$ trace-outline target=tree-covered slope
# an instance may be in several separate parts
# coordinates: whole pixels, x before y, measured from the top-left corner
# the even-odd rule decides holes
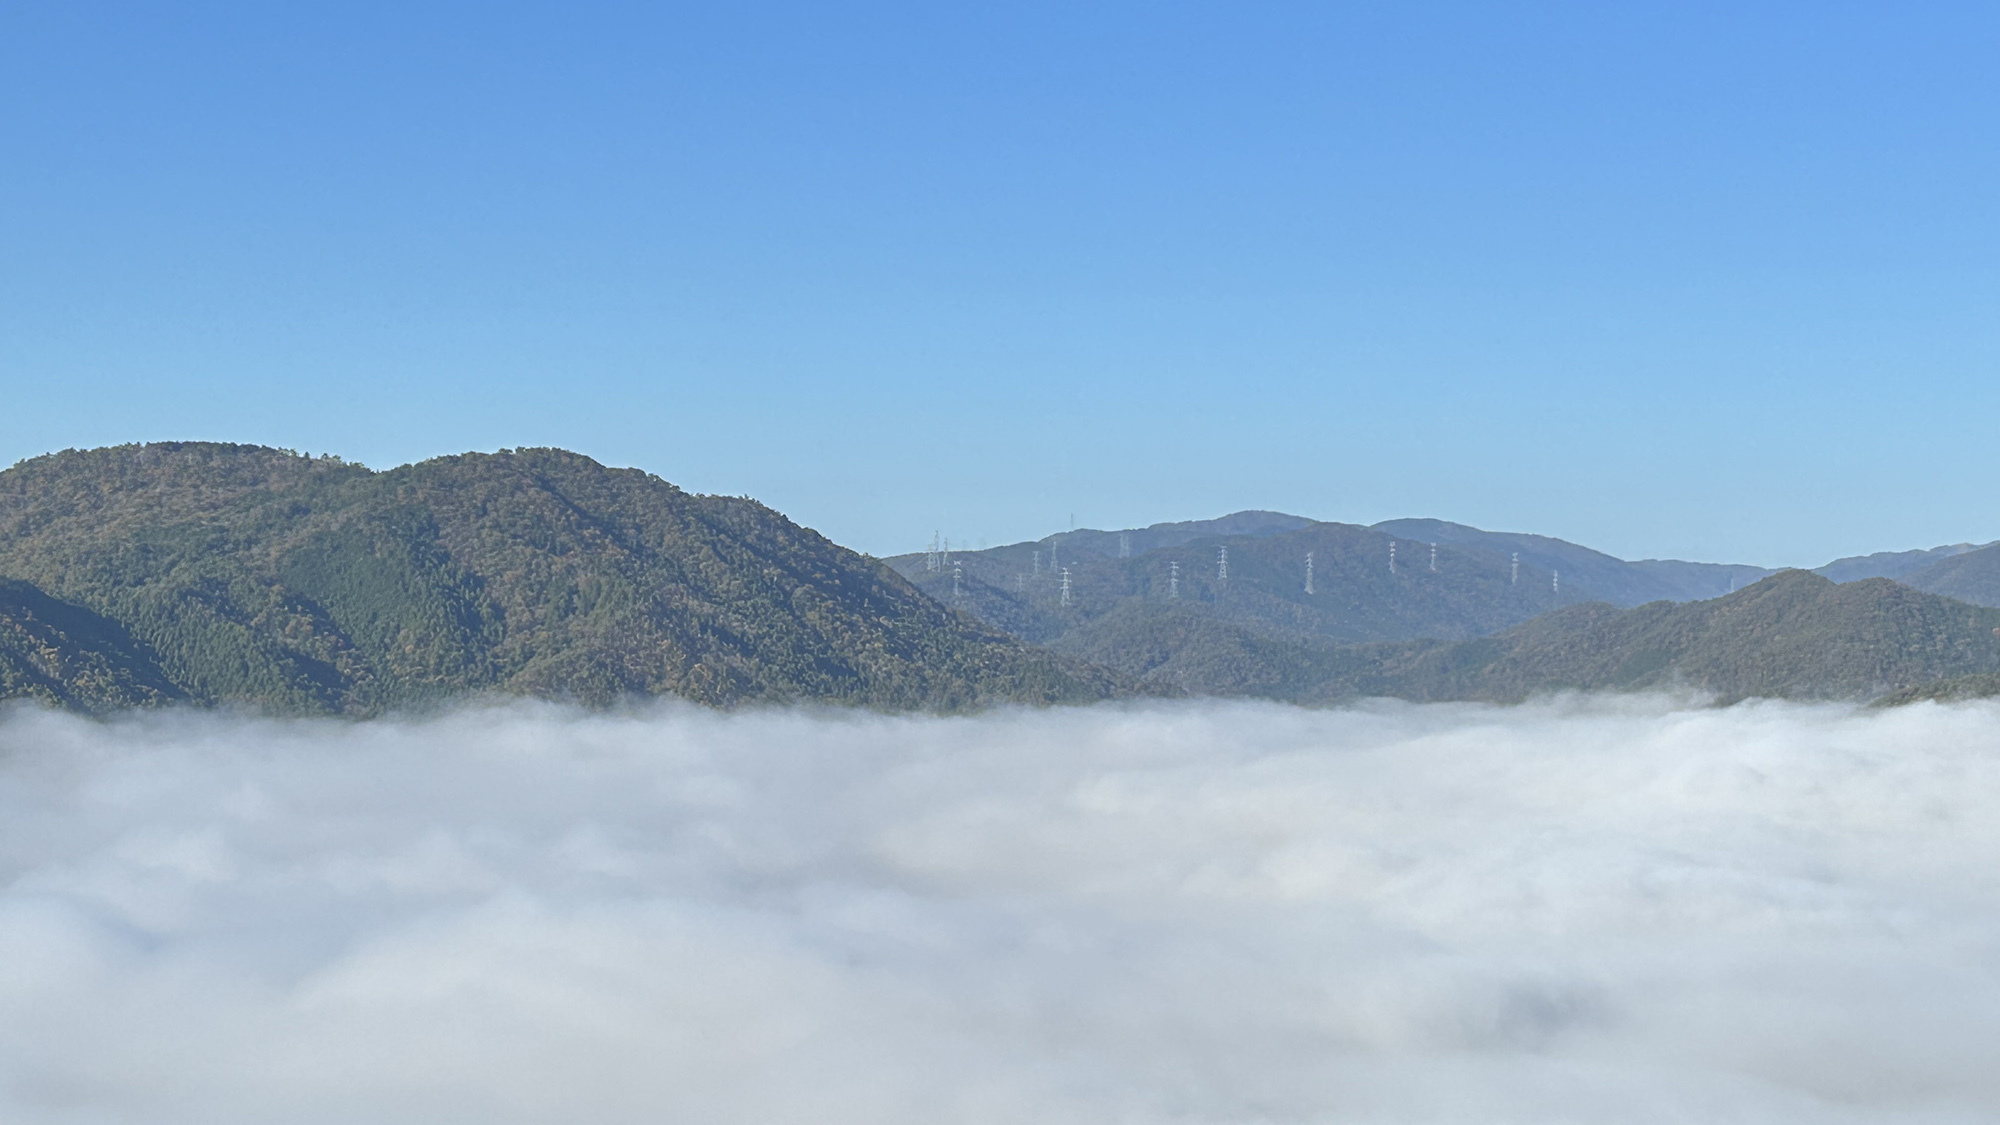
[[[1658,600],[1685,601],[1719,596],[1768,576],[1773,571],[1755,566],[1651,559],[1632,562],[1553,537],[1520,533],[1494,532],[1434,519],[1403,519],[1374,524],[1373,529],[1417,540],[1450,545],[1468,551],[1483,551],[1497,557],[1515,557],[1538,569],[1557,572],[1583,597],[1622,606],[1635,606]]]
[[[1328,647],[1425,638],[1455,640],[1487,635],[1565,605],[1601,600],[1631,607],[1655,599],[1687,600],[1720,595],[1771,573],[1760,568],[1659,560],[1630,562],[1550,537],[1491,532],[1438,520],[1395,520],[1367,527],[1310,521],[1271,512],[1244,512],[1214,520],[1121,532],[1071,531],[1034,542],[940,556],[918,553],[886,560],[927,592],[1013,634],[1153,682],[1213,694],[1283,694],[1310,680]],[[1219,578],[1220,551],[1229,551],[1229,578]],[[1306,556],[1313,559],[1313,590],[1305,589]],[[1061,602],[1063,573],[1070,579],[1070,604]],[[1179,598],[1169,589],[1178,565]]]
[[[1921,702],[1949,703],[1988,699],[2000,695],[2000,672],[1951,677],[1897,690],[1874,700],[1875,706],[1888,707]]]
[[[1129,557],[1164,548],[1181,546],[1195,541],[1226,537],[1244,539],[1267,537],[1303,528],[1317,522],[1303,517],[1263,510],[1246,510],[1211,519],[1155,523],[1143,528],[1118,530],[1072,529],[1043,541],[1059,540],[1064,557],[1076,561],[1091,555],[1112,558]]]
[[[355,465],[254,446],[176,443],[66,452],[30,460],[0,474],[0,575],[27,581],[124,629],[176,690],[199,702],[247,702],[289,711],[362,712],[489,689],[601,702],[628,694],[672,694],[711,703],[805,699],[891,707],[958,708],[998,702],[1090,700],[1124,690],[1114,674],[1031,647],[937,603],[888,570],[747,499],[692,495],[639,471],[611,469],[564,450],[527,450],[449,457],[379,473]]]
[[[1966,551],[1956,552],[1903,574],[1899,580],[1914,588],[1982,606],[2000,606],[2000,543]]]
[[[183,698],[183,694],[163,675],[150,655],[114,622],[81,607],[58,601],[27,582],[0,579],[0,698],[30,698],[60,706],[93,711],[160,703]]]
[[[1725,699],[1752,697],[1862,699],[1951,678],[2000,673],[2000,613],[1875,578],[1841,585],[1806,571],[1785,571],[1729,596],[1692,604],[1656,603],[1628,610],[1598,604],[1566,608],[1492,637],[1456,644],[1424,643],[1364,647],[1337,654],[1344,666],[1328,679],[1317,698],[1380,694],[1420,700],[1514,700],[1545,691],[1684,687],[1712,692]]]
[[[923,554],[887,560],[926,591],[1028,639],[1048,643],[1131,600],[1198,604],[1217,617],[1269,635],[1341,644],[1426,636],[1457,638],[1490,632],[1588,596],[1555,584],[1549,571],[1525,564],[1516,576],[1506,559],[1439,547],[1434,564],[1427,544],[1351,525],[1317,523],[1275,534],[1206,537],[1124,558],[1073,551],[1067,537],[953,555],[937,570],[928,570]],[[1063,573],[1070,579],[1070,604],[1062,604]],[[1312,555],[1313,589],[1306,590],[1307,555]],[[1227,550],[1227,578],[1222,575],[1223,551]]]
[[[1887,552],[1841,558],[1817,568],[1813,571],[1837,582],[1850,582],[1872,577],[1880,577],[1901,580],[1906,576],[1945,559],[1978,549],[1979,544],[1961,543],[1927,549]]]
[[[1153,683],[1208,694],[1282,694],[1281,686],[1302,683],[1301,654],[1335,646],[1424,637],[1459,639],[1487,634],[1591,596],[1543,568],[1482,551],[1431,544],[1348,524],[1311,523],[1285,531],[1258,526],[1252,534],[1202,537],[1124,557],[1076,548],[1068,533],[1043,541],[950,555],[934,571],[922,553],[887,560],[926,592],[1017,636],[1076,655]],[[1312,561],[1312,589],[1306,589],[1307,556]],[[1063,602],[1064,573],[1070,584],[1068,605]]]
[[[1052,647],[1116,670],[1136,680],[1191,694],[1294,700],[1313,697],[1342,665],[1335,645],[1242,625],[1198,602],[1128,599],[1057,638]]]

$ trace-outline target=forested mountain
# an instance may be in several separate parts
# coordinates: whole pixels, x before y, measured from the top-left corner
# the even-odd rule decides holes
[[[453,456],[383,472],[258,446],[170,443],[68,452],[32,459],[0,474],[0,576],[10,580],[0,691],[92,706],[171,698],[252,704],[290,712],[362,713],[489,689],[602,703],[629,694],[672,694],[707,702],[814,700],[891,707],[955,708],[1005,701],[1087,701],[1129,688],[1105,670],[1024,644],[923,596],[894,573],[749,500],[690,494],[637,470],[616,470],[559,449]]]
[[[2000,613],[1877,578],[1840,585],[1807,571],[1784,571],[1716,599],[1625,607],[1555,593],[1547,573],[1524,567],[1521,585],[1491,552],[1439,547],[1435,572],[1427,545],[1398,539],[1398,570],[1386,568],[1388,537],[1373,529],[1318,523],[1273,537],[1208,539],[1130,559],[1058,559],[1071,573],[1070,605],[1061,606],[1059,577],[1016,572],[1012,591],[999,588],[1012,548],[953,557],[951,568],[920,573],[920,585],[950,599],[954,580],[962,603],[1054,647],[1143,681],[1197,694],[1246,695],[1309,702],[1378,695],[1424,700],[1516,700],[1547,691],[1690,688],[1728,699],[1754,697],[1867,699],[1901,691],[1919,694],[1951,679],[1950,697],[1972,694],[2000,671]],[[1305,593],[1298,563],[1308,549],[1315,555],[1315,593]],[[1180,563],[1179,598],[1163,587],[1174,563]],[[1219,577],[1218,554],[1228,546],[1229,577]]]
[[[1817,568],[1813,571],[1837,582],[1848,582],[1874,577],[1880,577],[1900,580],[1935,563],[1978,549],[1978,544],[1960,543],[1927,549],[1895,552],[1879,552],[1863,556],[1846,557]]]
[[[1915,588],[1983,606],[2000,606],[2000,543],[1948,555],[1903,575],[1900,580]]]
[[[29,698],[60,706],[93,711],[166,702],[185,698],[185,694],[163,676],[155,664],[119,625],[86,609],[58,601],[26,582],[0,580],[0,699]]]
[[[1766,577],[1774,571],[1757,566],[1662,560],[1628,561],[1552,537],[1519,533],[1491,532],[1441,520],[1405,519],[1374,524],[1372,528],[1392,534],[1510,557],[1517,553],[1523,562],[1557,573],[1591,598],[1622,606],[1634,606],[1657,600],[1685,601],[1716,597]]]
[[[1334,646],[1425,638],[1456,640],[1489,634],[1563,606],[1594,600],[1630,604],[1649,598],[1688,598],[1690,585],[1713,584],[1715,594],[1768,573],[1758,568],[1670,562],[1632,563],[1547,537],[1493,533],[1435,520],[1391,521],[1371,527],[1304,521],[1271,513],[1245,512],[1219,520],[1127,532],[1075,531],[1034,542],[938,557],[916,553],[886,560],[927,592],[1016,635],[1153,683],[1198,693],[1291,696],[1321,680],[1324,650]],[[1147,547],[1146,533],[1173,528],[1166,546]],[[1305,589],[1307,555],[1313,560],[1313,589]],[[1070,580],[1069,603],[1063,604],[1063,572]],[[1227,549],[1228,578],[1220,577],[1223,550]],[[1193,537],[1189,531],[1231,528]]]
[[[1429,544],[1349,524],[1313,523],[1276,534],[1208,536],[1126,557],[1075,550],[1067,533],[1044,541],[941,556],[935,570],[925,555],[905,555],[886,560],[926,591],[1027,639],[1048,643],[1091,624],[1127,601],[1174,603],[1271,635],[1340,643],[1429,636],[1466,637],[1493,631],[1565,604],[1589,599],[1589,593],[1559,582],[1546,570],[1526,563],[1516,572],[1503,557],[1439,546],[1433,559]],[[1307,555],[1312,555],[1313,590],[1306,591]],[[1063,601],[1064,572],[1070,580],[1069,603]]]
[[[1680,687],[1709,691],[1726,700],[1750,697],[1862,699],[1964,677],[1990,677],[2000,672],[2000,610],[1977,607],[1878,578],[1839,584],[1807,571],[1785,571],[1729,596],[1693,604],[1655,603],[1624,611],[1604,604],[1570,607],[1491,637],[1455,644],[1429,642],[1350,649],[1326,658],[1333,667],[1316,699],[1382,695],[1419,700],[1513,700],[1553,690],[1627,690]]]
[[[1043,546],[1056,541],[1064,558],[1073,561],[1092,556],[1115,558],[1146,553],[1156,549],[1179,546],[1198,540],[1221,537],[1262,538],[1306,527],[1316,522],[1307,518],[1260,510],[1245,510],[1213,519],[1159,523],[1143,528],[1109,531],[1090,529],[1073,529],[1042,540]],[[902,558],[922,558],[920,553]]]
[[[692,495],[654,477],[548,448],[448,457],[386,471],[256,446],[172,443],[49,454],[0,473],[0,695],[89,710],[174,702],[245,705],[290,713],[367,714],[491,690],[597,703],[663,693],[715,704],[797,700],[936,710],[1186,692],[1324,702],[1374,693],[1416,699],[1516,699],[1545,690],[1689,686],[1722,696],[1956,698],[2000,687],[2000,611],[1964,603],[2000,603],[2000,547],[1939,551],[1896,583],[1878,577],[1839,585],[1805,571],[1785,571],[1723,597],[1622,608],[1608,602],[1742,578],[1756,568],[1626,562],[1561,541],[1417,520],[1362,527],[1261,512],[1125,532],[1082,531],[986,551],[897,557],[891,566],[852,553],[748,499]]]

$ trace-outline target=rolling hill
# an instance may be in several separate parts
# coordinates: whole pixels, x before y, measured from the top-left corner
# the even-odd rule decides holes
[[[1455,644],[1423,642],[1352,649],[1330,656],[1337,667],[1314,699],[1383,695],[1416,700],[1517,700],[1546,691],[1684,688],[1709,692],[1726,701],[1744,698],[1867,699],[1962,677],[1990,677],[2000,672],[2000,610],[1977,607],[1879,578],[1839,584],[1807,571],[1784,571],[1726,597],[1686,604],[1660,602],[1627,610],[1601,604],[1565,608],[1497,635]]]
[[[367,713],[488,690],[602,703],[630,695],[671,694],[714,704],[802,699],[890,708],[966,708],[1000,702],[1088,701],[1124,693],[1132,686],[1108,671],[1025,644],[927,598],[885,566],[839,547],[752,500],[689,494],[657,478],[552,448],[448,457],[378,473],[357,465],[257,446],[170,442],[68,452],[30,459],[0,474],[0,575],[12,581],[3,692],[84,704],[184,699],[307,713]]]
[[[1874,577],[1880,577],[1900,580],[1935,563],[1978,549],[1978,544],[1960,543],[1927,549],[1876,553],[1839,559],[1818,568],[1813,571],[1836,582],[1848,582]]]
[[[1369,526],[1309,521],[1270,512],[1244,512],[1214,520],[1129,531],[1073,531],[1030,543],[934,556],[918,552],[885,560],[921,589],[1011,634],[1102,665],[1146,682],[1203,694],[1297,695],[1320,676],[1326,650],[1340,646],[1417,639],[1461,640],[1493,633],[1567,605],[1600,600],[1628,606],[1652,598],[1686,599],[1703,586],[1711,596],[1770,573],[1755,567],[1657,561],[1633,563],[1548,537],[1495,533],[1434,520],[1400,520]],[[1313,559],[1313,590],[1305,587],[1306,558]],[[1220,577],[1223,551],[1228,551],[1228,578]],[[1070,588],[1066,605],[1061,585],[1066,570]]]
[[[1074,549],[1069,536],[952,555],[932,571],[921,553],[885,560],[927,592],[1029,640],[1050,644],[1129,600],[1176,602],[1269,635],[1340,644],[1425,636],[1464,637],[1490,632],[1589,596],[1527,564],[1515,572],[1506,559],[1440,546],[1433,562],[1428,544],[1348,524],[1314,523],[1274,534],[1206,536],[1124,558]],[[1313,590],[1305,589],[1307,556],[1312,555]],[[1063,604],[1063,572],[1070,581],[1069,604]]]
[[[1964,551],[1957,551],[1905,573],[1898,580],[1914,588],[1983,606],[2000,606],[2000,543]]]
[[[1664,560],[1629,561],[1558,539],[1532,534],[1492,532],[1440,520],[1406,519],[1374,524],[1373,529],[1418,540],[1446,544],[1499,557],[1518,555],[1523,562],[1556,573],[1590,598],[1621,606],[1634,606],[1657,600],[1685,601],[1716,597],[1774,573],[1763,567]]]
[[[385,471],[258,446],[170,442],[51,454],[0,472],[0,695],[92,711],[175,702],[243,705],[287,713],[371,714],[491,691],[598,703],[662,693],[718,705],[796,701],[951,710],[1011,702],[1086,702],[1136,693],[1255,696],[1315,703],[1375,694],[1422,700],[1512,700],[1551,690],[1694,688],[1725,698],[1959,698],[2000,684],[2000,611],[1967,602],[2000,603],[2000,547],[1875,555],[1840,563],[1900,569],[1901,584],[1879,576],[1838,584],[1811,572],[1784,571],[1717,598],[1685,600],[1689,591],[1756,576],[1758,568],[1619,559],[1547,537],[1492,533],[1438,521],[1394,521],[1366,528],[1260,511],[1123,532],[1080,531],[988,550],[876,561],[843,549],[752,500],[689,494],[657,478],[552,448],[447,457]]]

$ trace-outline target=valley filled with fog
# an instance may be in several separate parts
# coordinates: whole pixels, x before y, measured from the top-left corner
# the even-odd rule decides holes
[[[16,1122],[606,1122],[1977,1121],[2000,1114],[1991,1050],[2000,1025],[2000,706],[1700,705],[1663,696],[1492,706],[1375,704],[1323,711],[1254,703],[1151,703],[924,718],[845,711],[711,711],[678,704],[600,714],[520,701],[412,720],[272,720],[173,710],[99,721],[19,706],[0,722],[0,1117]]]

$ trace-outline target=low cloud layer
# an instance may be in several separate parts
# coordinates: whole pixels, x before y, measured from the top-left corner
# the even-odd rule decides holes
[[[408,723],[275,722],[183,713],[107,723],[20,709],[0,718],[0,1115],[9,1122],[511,1122],[952,1123],[1986,1121],[2000,1108],[2000,708],[1924,706],[1877,713],[1771,704],[1709,710],[1633,700],[1507,708],[1396,706],[1322,712],[1244,704],[1054,710],[947,719],[772,712],[726,716],[677,708],[610,717],[524,704]]]

